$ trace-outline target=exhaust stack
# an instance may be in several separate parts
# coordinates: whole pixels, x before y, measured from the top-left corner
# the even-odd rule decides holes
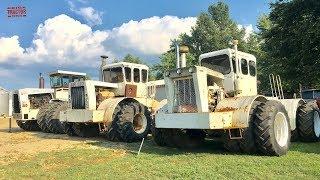
[[[101,62],[99,74],[99,80],[102,81],[103,81],[104,77],[103,79],[103,65],[104,67],[107,63],[108,56],[104,55],[99,56],[101,57]]]
[[[180,45],[179,51],[181,55],[180,56],[181,64],[181,68],[187,67],[186,66],[186,53],[190,52],[189,51],[189,50],[188,46],[182,45],[181,47]]]
[[[44,79],[42,75],[42,73],[40,73],[39,76],[39,87],[40,89],[44,89]]]

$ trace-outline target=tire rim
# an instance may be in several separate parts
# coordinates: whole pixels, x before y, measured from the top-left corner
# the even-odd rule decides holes
[[[320,135],[320,120],[319,113],[316,111],[314,111],[314,130],[316,137],[319,137]]]
[[[278,112],[275,117],[274,126],[274,130],[275,138],[279,146],[283,147],[288,144],[287,143],[289,135],[288,123],[286,117],[284,113],[280,112]]]
[[[139,134],[140,134],[144,133],[147,127],[147,117],[146,119],[145,115],[141,114],[136,114],[133,120],[133,127],[135,132]]]

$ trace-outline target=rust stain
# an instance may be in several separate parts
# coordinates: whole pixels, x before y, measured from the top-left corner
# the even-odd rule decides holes
[[[225,107],[218,109],[214,112],[224,112],[233,111],[237,110],[237,108],[229,107]]]

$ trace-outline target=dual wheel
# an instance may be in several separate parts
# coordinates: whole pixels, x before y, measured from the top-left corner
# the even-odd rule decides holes
[[[307,142],[319,141],[320,133],[320,121],[318,109],[313,102],[300,104],[297,110],[296,120],[297,124],[296,130],[291,133],[288,116],[284,106],[280,102],[274,101],[268,101],[265,103],[259,103],[253,104],[250,114],[251,117],[249,127],[243,130],[243,138],[240,140],[232,140],[225,138],[224,145],[225,148],[230,151],[235,152],[241,151],[247,153],[259,153],[267,155],[273,155],[280,156],[285,154],[288,150],[290,142],[292,138]]]
[[[149,134],[151,127],[152,120],[150,110],[149,112],[148,108],[139,103],[135,101],[123,101],[118,104],[113,114],[113,120],[107,128],[108,129],[104,134],[108,140],[114,141],[133,142],[140,141]],[[74,123],[66,122],[62,125],[64,125],[64,130],[67,134],[71,136],[90,137],[97,136],[100,132],[98,124],[88,123]]]
[[[291,135],[291,131],[287,112],[284,106],[280,102],[271,100],[266,102],[254,102],[250,111],[250,118],[249,127],[242,130],[242,139],[230,139],[227,131],[223,136],[224,147],[228,150],[233,152],[237,152],[241,151],[249,154],[256,153],[273,156],[280,156],[286,154],[289,148]],[[203,141],[204,135],[201,133],[189,133],[196,130],[166,129],[154,128],[153,135],[156,143],[161,146],[187,147]],[[319,138],[320,130],[320,120],[318,112],[308,104],[305,104],[299,107],[297,116],[299,135],[305,139],[311,140],[315,140]]]

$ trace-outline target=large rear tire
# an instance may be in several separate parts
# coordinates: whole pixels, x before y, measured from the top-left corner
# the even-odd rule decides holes
[[[297,129],[299,134],[299,138],[301,141],[308,142],[314,142],[319,141],[320,137],[320,121],[319,112],[317,111],[317,107],[316,102],[312,101],[307,103],[306,103],[299,106],[297,112]]]
[[[47,103],[42,106],[41,106],[37,115],[37,123],[39,126],[42,132],[49,133],[51,132],[49,128],[48,128],[46,116],[47,116],[48,109],[52,106],[52,103]]]
[[[22,129],[28,131],[39,131],[41,130],[39,126],[38,125],[36,120],[16,120],[17,125]]]
[[[53,102],[51,106],[49,107],[47,111],[47,115],[45,116],[47,123],[48,128],[50,131],[51,132],[57,134],[63,134],[65,133],[64,129],[63,124],[59,119],[60,119],[60,112],[65,110],[69,107],[68,106],[67,102],[57,101],[58,102]]]
[[[265,103],[261,103],[257,108],[256,117],[254,123],[254,127],[255,139],[257,143],[257,146],[262,154],[266,155],[277,156],[285,155],[289,148],[291,135],[290,130],[289,120],[286,109],[280,102],[271,100]]]

